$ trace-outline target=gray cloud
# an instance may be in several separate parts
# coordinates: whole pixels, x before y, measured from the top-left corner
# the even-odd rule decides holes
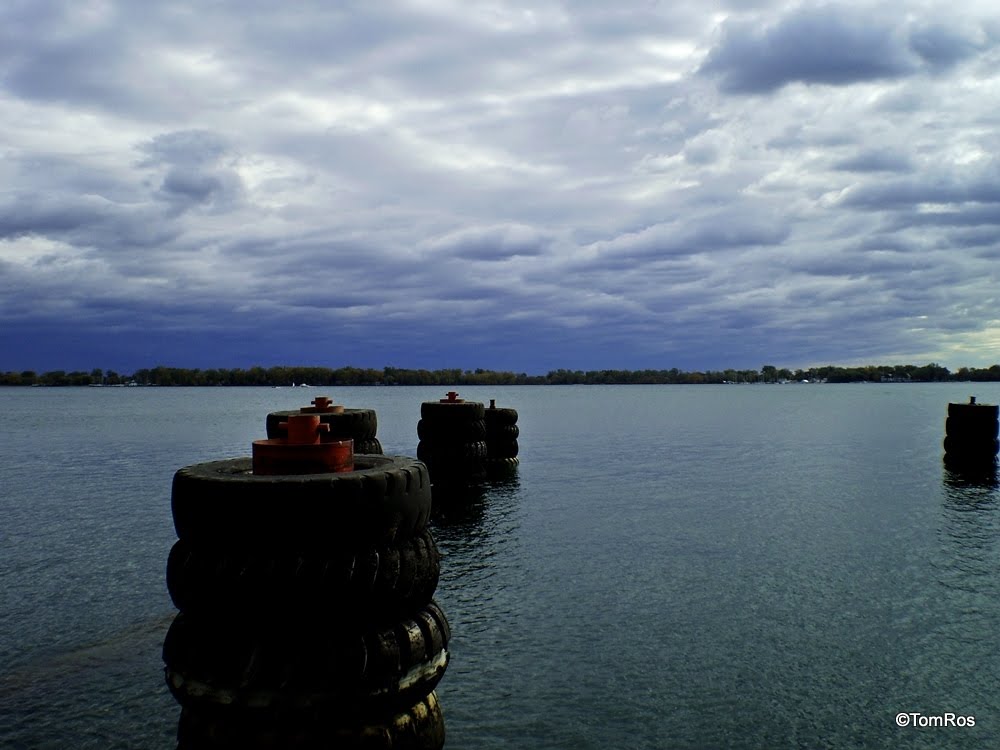
[[[816,8],[801,7],[772,25],[763,27],[756,22],[740,21],[726,23],[721,41],[711,52],[701,69],[703,73],[720,77],[722,87],[727,91],[741,93],[760,93],[772,91],[793,82],[841,85],[874,80],[899,78],[913,72],[914,66],[907,54],[905,43],[888,23],[869,17],[863,11],[852,14],[846,10],[827,6]]]
[[[852,187],[842,199],[845,206],[873,210],[914,206],[926,204],[1000,203],[1000,184],[997,180],[997,166],[991,163],[970,169],[958,169],[948,172],[932,172],[913,177],[876,182]]]
[[[229,152],[231,148],[226,138],[219,134],[203,130],[192,130],[159,134],[146,143],[139,145],[138,150],[147,155],[138,165],[142,166],[164,165],[196,168],[216,164]]]
[[[875,81],[900,79],[924,71],[939,73],[971,58],[992,44],[981,25],[974,22],[962,24],[950,18],[924,20],[911,24],[894,10],[889,14],[875,6],[802,5],[769,24],[763,17],[737,18],[724,24],[720,41],[711,51],[700,69],[703,74],[719,78],[721,87],[728,92],[754,94],[771,92],[793,82],[839,86]]]
[[[461,230],[427,242],[423,245],[431,254],[450,255],[459,260],[499,261],[522,257],[529,257],[541,255],[552,241],[533,227],[513,225],[514,226],[496,226]]]
[[[907,172],[913,169],[913,163],[907,154],[898,152],[868,149],[847,158],[838,160],[833,165],[833,169],[857,172]]]
[[[912,30],[909,40],[910,48],[920,56],[931,67],[939,69],[948,68],[974,55],[984,45],[976,40],[976,30],[966,30],[950,27],[941,23],[933,23]]]
[[[0,169],[0,325],[10,367],[105,367],[102,361],[61,362],[64,353],[108,353],[107,330],[124,348],[118,362],[239,367],[262,353],[286,362],[413,366],[501,366],[531,372],[560,367],[758,367],[763,359],[793,366],[876,357],[982,356],[992,338],[999,196],[995,138],[1000,122],[990,97],[1000,35],[987,6],[972,2],[877,7],[747,2],[532,3],[525,1],[387,3],[66,3],[51,1],[0,8],[0,93],[4,107]]]

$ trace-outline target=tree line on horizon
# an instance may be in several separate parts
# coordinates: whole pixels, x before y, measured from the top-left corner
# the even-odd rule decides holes
[[[98,368],[89,372],[56,370],[40,373],[31,370],[0,373],[0,386],[112,386],[127,385],[176,386],[286,386],[304,384],[316,386],[419,385],[456,386],[479,385],[644,384],[691,384],[813,382],[893,382],[1000,381],[1000,363],[984,368],[960,368],[955,372],[935,363],[924,365],[870,365],[858,367],[826,366],[793,370],[766,365],[759,370],[736,370],[684,371],[674,368],[667,370],[555,370],[543,375],[486,370],[439,369],[435,370],[386,367],[381,369],[346,367],[339,368],[282,366],[265,368],[257,366],[246,369],[193,369],[159,366],[124,374]]]

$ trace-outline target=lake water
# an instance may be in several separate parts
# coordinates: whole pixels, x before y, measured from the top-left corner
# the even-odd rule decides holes
[[[461,514],[435,523],[434,533],[444,556],[437,598],[453,625],[452,662],[438,689],[453,750],[497,748],[976,748],[1000,746],[1000,494],[993,484],[956,478],[942,468],[941,445],[948,401],[1000,401],[1000,384],[945,384],[730,386],[569,386],[464,388],[461,396],[519,410],[521,464],[512,480],[490,486]],[[317,395],[378,411],[380,439],[387,454],[415,455],[420,401],[442,398],[445,388],[228,389],[134,388],[0,388],[0,748],[172,748],[179,710],[163,684],[160,645],[174,611],[165,588],[165,561],[175,538],[169,503],[171,475],[183,465],[249,453],[251,440],[263,437],[266,412],[302,406]],[[896,726],[900,712],[975,718],[972,727]]]

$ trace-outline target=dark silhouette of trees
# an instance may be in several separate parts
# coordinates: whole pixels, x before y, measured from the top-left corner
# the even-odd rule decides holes
[[[286,386],[304,384],[316,386],[407,385],[438,386],[495,385],[656,384],[774,383],[792,381],[840,383],[859,382],[932,382],[955,381],[1000,382],[1000,363],[984,368],[961,367],[953,374],[947,368],[933,362],[925,365],[871,365],[852,367],[829,365],[793,371],[768,364],[758,370],[682,371],[676,368],[660,370],[553,370],[544,375],[531,375],[506,371],[447,369],[407,369],[388,366],[381,369],[350,367],[333,368],[309,366],[252,367],[248,369],[188,369],[163,366],[137,370],[130,375],[95,368],[89,372],[56,370],[39,374],[34,371],[0,372],[0,386],[79,386],[94,385],[117,386],[129,384],[164,386]]]

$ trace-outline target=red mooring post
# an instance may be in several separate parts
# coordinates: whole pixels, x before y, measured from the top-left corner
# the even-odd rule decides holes
[[[315,412],[288,415],[287,420],[277,424],[287,431],[287,437],[252,441],[252,472],[259,475],[283,475],[348,472],[354,469],[353,439],[323,442],[320,435],[329,433],[330,425],[321,421],[320,413],[330,413],[330,400],[325,397],[319,397],[313,401]]]

